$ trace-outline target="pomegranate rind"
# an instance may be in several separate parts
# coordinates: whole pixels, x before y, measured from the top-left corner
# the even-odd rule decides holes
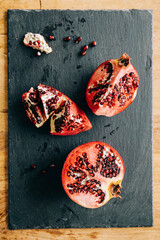
[[[121,183],[123,179],[125,171],[125,167],[122,159],[120,155],[114,148],[107,144],[99,141],[95,141],[97,142],[92,142],[86,143],[77,147],[73,150],[71,151],[67,157],[62,170],[62,184],[65,191],[69,198],[78,204],[86,208],[96,208],[100,207],[104,205],[112,198],[116,197],[120,197],[118,193],[119,192],[113,192],[112,189],[113,186],[118,186],[118,191],[121,187]],[[76,157],[81,156],[85,151],[87,154],[87,156],[89,160],[89,163],[95,166],[97,155],[98,150],[94,147],[98,144],[99,144],[109,151],[112,151],[117,157],[120,166],[120,170],[119,174],[115,177],[110,178],[106,178],[101,175],[100,174],[98,170],[97,174],[96,172],[94,178],[90,177],[90,179],[96,179],[96,180],[101,182],[101,186],[100,188],[105,194],[105,198],[103,202],[98,204],[97,197],[94,196],[96,195],[91,194],[88,192],[87,194],[82,192],[78,193],[70,194],[67,185],[76,183],[75,178],[71,176],[69,177],[67,176],[67,172],[70,171],[68,166],[74,166],[75,161]],[[88,180],[88,174],[87,176],[86,180],[87,178]]]
[[[102,106],[99,102],[95,103],[94,104],[93,99],[96,93],[95,91],[89,93],[90,88],[97,85],[101,79],[102,81],[106,80],[109,74],[108,72],[106,73],[105,69],[107,65],[107,64],[111,64],[112,68],[112,74],[110,78],[108,80],[108,87],[106,90],[102,99],[108,97],[109,93],[113,91],[114,87],[124,75],[134,72],[135,75],[137,79],[137,83],[139,86],[139,78],[138,73],[134,66],[130,63],[130,59],[128,55],[124,53],[121,58],[117,59],[111,59],[106,61],[99,65],[92,75],[88,83],[86,91],[86,100],[88,105],[95,115],[103,115],[107,117],[111,117],[121,112],[127,108],[134,100],[137,94],[137,91],[138,87],[134,90],[134,94],[132,94],[132,97],[128,100],[126,102],[123,106],[119,106],[119,102],[116,98],[115,105],[111,107],[110,107],[105,103],[104,102]],[[126,66],[120,63],[120,59],[128,60],[128,65]]]

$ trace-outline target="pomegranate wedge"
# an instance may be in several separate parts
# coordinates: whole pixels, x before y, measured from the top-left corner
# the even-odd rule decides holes
[[[40,83],[35,91],[33,87],[27,92],[22,95],[22,99],[28,118],[34,123],[36,127],[40,127],[44,124],[46,120],[50,118],[50,125],[51,131],[50,131],[52,135],[74,135],[79,133],[83,131],[86,131],[92,128],[92,126],[89,120],[86,115],[72,100],[62,93],[54,88],[41,84]]]

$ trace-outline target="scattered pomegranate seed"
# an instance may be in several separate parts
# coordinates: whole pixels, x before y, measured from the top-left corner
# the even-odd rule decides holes
[[[41,52],[38,51],[37,54],[37,56],[41,56]]]
[[[29,45],[32,45],[33,44],[31,40],[29,43]]]
[[[46,173],[46,170],[42,170],[41,173],[44,174]]]
[[[40,40],[37,40],[37,43],[40,44]]]
[[[52,168],[56,166],[54,164],[50,164],[51,169]]]
[[[68,36],[69,37],[65,37],[64,40],[65,41],[70,41],[71,38]]]
[[[88,50],[88,45],[85,45],[83,48],[84,51]]]
[[[96,41],[93,41],[92,44],[92,46],[96,46],[97,45]]]
[[[82,37],[78,37],[76,41],[77,45],[82,39]]]
[[[50,37],[49,35],[50,40],[54,40],[55,38],[55,37],[51,35]]]
[[[82,56],[85,56],[86,55],[86,51],[82,51]]]
[[[34,164],[33,164],[30,166],[34,169],[36,169],[36,165]]]

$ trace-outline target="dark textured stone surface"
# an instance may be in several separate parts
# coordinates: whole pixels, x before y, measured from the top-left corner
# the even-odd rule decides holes
[[[9,10],[8,15],[8,28],[9,88],[9,229],[39,228],[75,228],[152,226],[152,94],[152,12],[144,10],[116,11],[57,11],[51,10],[29,11]],[[71,150],[81,144],[95,140],[101,140],[113,146],[123,157],[126,169],[121,195],[122,199],[113,199],[104,206],[98,209],[86,209],[72,202],[65,193],[61,184],[61,170],[66,157]],[[107,118],[103,116],[95,116],[88,107],[85,100],[85,91],[88,80],[95,69],[99,64],[108,59],[119,58],[125,51],[129,55],[140,76],[140,85],[136,99],[125,111],[111,118]],[[49,122],[39,129],[35,128],[26,117],[21,100],[22,93],[29,90],[31,86],[36,87],[40,82],[54,87],[63,92],[76,102],[87,114],[93,125],[91,130],[78,135],[65,137],[51,136],[49,132]],[[36,57],[35,51],[23,45],[22,40],[27,31],[43,34],[53,49],[53,53]],[[93,41],[97,41],[97,46],[89,49],[84,57],[79,55],[82,46]],[[71,41],[66,43],[62,39],[69,35],[74,39],[81,35],[83,39],[78,45]],[[48,36],[52,34],[56,37],[56,41],[49,41]],[[30,169],[31,164],[35,164],[38,168]],[[41,169],[47,169],[46,174],[41,174]],[[52,163],[56,164],[54,168],[47,167]]]

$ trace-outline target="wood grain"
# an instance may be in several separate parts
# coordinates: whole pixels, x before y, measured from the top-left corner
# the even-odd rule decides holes
[[[40,1],[38,0],[33,0],[35,1],[29,0],[0,0],[0,34],[6,34],[7,32],[7,9],[39,9],[40,7]]]
[[[160,182],[160,136],[160,107],[159,100],[160,78],[159,80],[160,72],[159,64],[160,60],[160,29],[159,25],[160,19],[160,0],[154,0],[150,1],[146,0],[120,0],[122,1],[116,0],[107,0],[91,1],[87,0],[83,1],[75,0],[65,0],[61,1],[55,0],[40,0],[42,1],[34,0],[18,0],[14,1],[10,0],[1,0],[0,3],[0,71],[0,91],[1,95],[0,108],[0,183],[0,239],[4,240],[7,239],[23,239],[30,240],[37,239],[72,240],[81,239],[79,240],[90,239],[118,239],[133,240],[131,239],[142,240],[144,239],[149,240],[160,240],[160,190],[159,186]],[[154,54],[153,87],[153,143],[154,150],[153,152],[154,166],[153,172],[154,188],[154,227],[150,228],[146,228],[104,229],[77,229],[55,230],[21,230],[9,231],[7,225],[7,198],[8,180],[7,176],[8,172],[7,170],[8,166],[7,161],[8,161],[7,150],[7,138],[8,134],[7,113],[7,37],[4,35],[7,33],[6,24],[6,19],[7,9],[12,8],[27,9],[40,9],[40,7],[46,9],[99,9],[127,9],[131,8],[142,9],[153,9],[153,20],[154,24],[153,29]]]

